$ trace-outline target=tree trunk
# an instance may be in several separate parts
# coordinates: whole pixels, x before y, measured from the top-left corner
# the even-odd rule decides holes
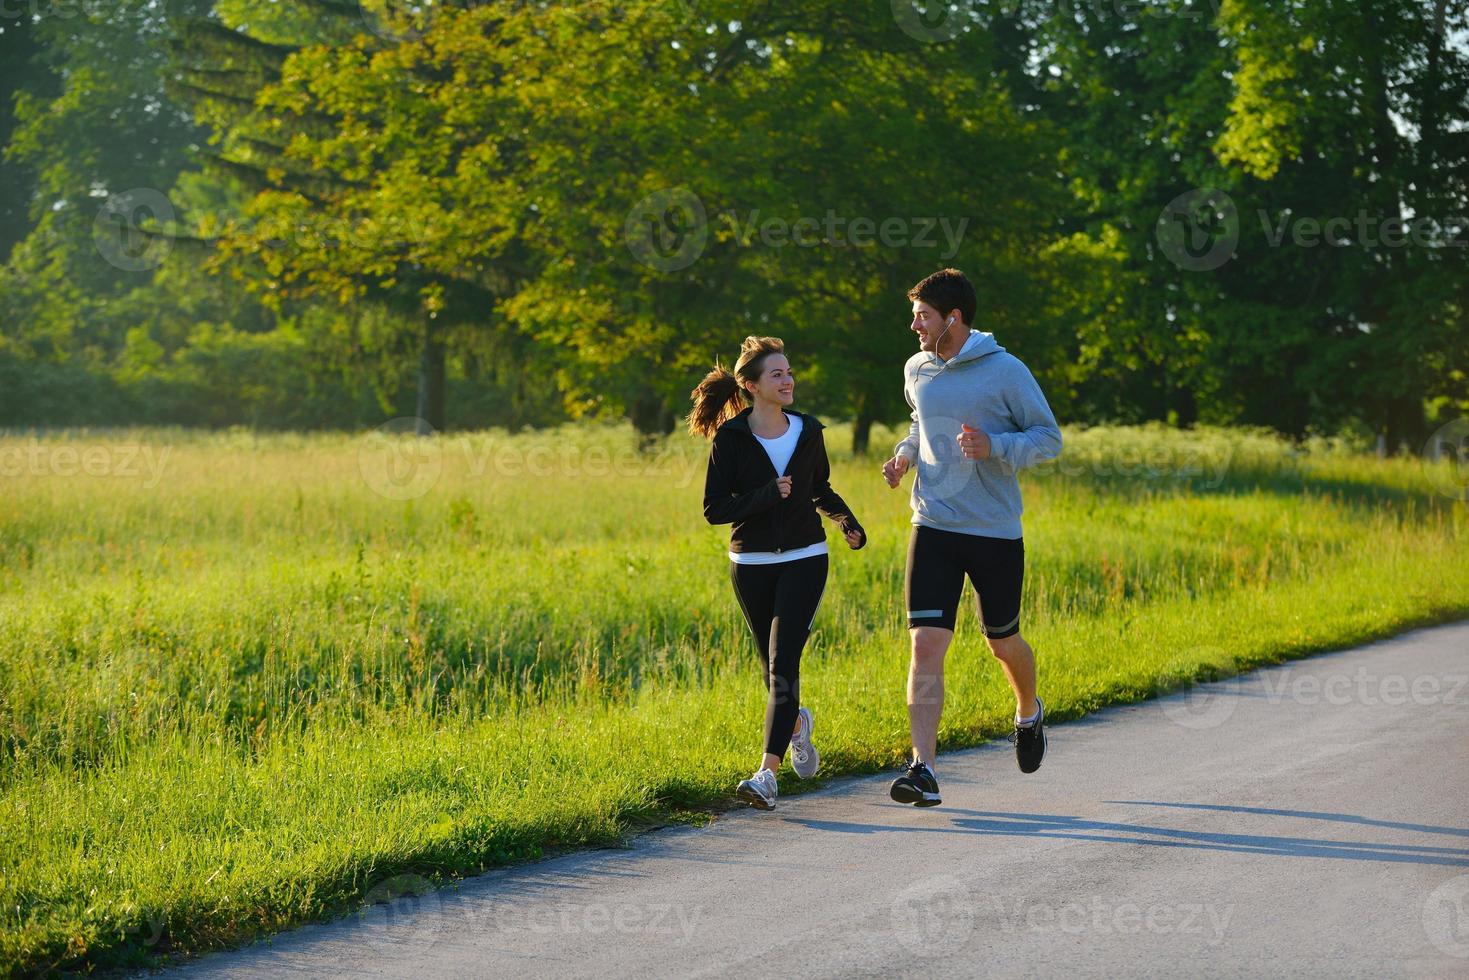
[[[1195,392],[1190,388],[1185,386],[1175,387],[1173,394],[1173,409],[1178,427],[1184,429],[1192,429],[1196,426],[1198,418],[1198,407]]]
[[[1418,168],[1420,173],[1430,172],[1437,158],[1440,135],[1440,123],[1444,101],[1442,86],[1442,57],[1446,26],[1447,0],[1436,0],[1420,101],[1419,152]]]
[[[1422,401],[1412,397],[1396,397],[1387,402],[1387,416],[1383,434],[1385,454],[1393,457],[1406,450],[1410,455],[1420,448],[1426,436]]]
[[[638,435],[640,450],[645,451],[652,449],[665,436],[672,432],[675,424],[675,416],[673,410],[661,397],[654,395],[642,395],[629,407],[628,416]]]
[[[446,357],[445,345],[430,325],[425,333],[420,362],[417,409],[418,435],[428,435],[444,429],[445,381],[446,375],[445,363]]]
[[[865,395],[860,395],[857,400],[857,410],[853,428],[852,443],[852,452],[854,457],[861,457],[867,453],[870,441],[871,430],[874,420],[869,409],[870,399]]]
[[[1399,136],[1391,112],[1390,82],[1386,60],[1388,54],[1380,47],[1370,47],[1366,69],[1369,85],[1365,94],[1369,104],[1374,132],[1375,174],[1380,179],[1366,186],[1369,201],[1375,192],[1377,204],[1385,218],[1395,221],[1402,219],[1401,181],[1398,174]],[[1369,3],[1363,9],[1369,36],[1382,34],[1381,19],[1375,7]]]

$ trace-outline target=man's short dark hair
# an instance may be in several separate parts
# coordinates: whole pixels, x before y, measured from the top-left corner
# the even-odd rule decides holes
[[[909,290],[907,295],[909,299],[923,302],[933,307],[942,317],[957,307],[965,324],[972,325],[977,311],[977,295],[974,286],[960,270],[947,268],[930,275]]]

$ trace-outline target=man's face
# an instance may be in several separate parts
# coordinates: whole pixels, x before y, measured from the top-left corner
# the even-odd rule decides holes
[[[909,328],[918,336],[921,351],[933,352],[945,328],[945,319],[935,308],[924,302],[915,300],[912,307],[913,318]]]

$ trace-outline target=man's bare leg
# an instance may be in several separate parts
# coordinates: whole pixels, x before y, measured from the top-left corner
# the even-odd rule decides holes
[[[1037,680],[1034,651],[1018,633],[1008,637],[987,640],[993,654],[1000,662],[1016,698],[1016,718],[1031,717],[1039,708],[1036,700]]]
[[[907,700],[912,743],[916,758],[933,768],[936,756],[936,738],[943,708],[944,690],[944,658],[954,635],[952,630],[935,627],[911,627],[910,632],[912,652],[907,690]]]

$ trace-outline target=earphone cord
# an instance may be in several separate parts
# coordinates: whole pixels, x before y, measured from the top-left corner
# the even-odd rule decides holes
[[[946,322],[946,326],[935,343],[932,357],[934,362],[939,362],[939,356],[937,352],[944,338],[951,327],[954,319],[951,316]],[[915,379],[923,376],[923,365],[918,366]],[[942,370],[942,364],[939,364],[939,370]],[[938,373],[936,369],[935,375]]]

